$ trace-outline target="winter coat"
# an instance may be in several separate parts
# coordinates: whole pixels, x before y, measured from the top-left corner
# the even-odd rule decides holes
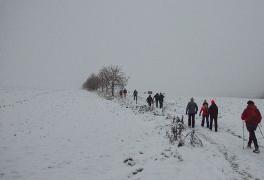
[[[243,112],[241,116],[241,119],[245,121],[247,125],[258,125],[261,121],[262,117],[260,112],[257,107],[253,104],[249,104],[251,105],[248,105],[246,109]]]
[[[159,97],[159,102],[163,102],[164,98],[164,95],[160,94]]]
[[[206,102],[202,104],[204,105],[202,106],[199,114],[201,114],[201,112],[203,116],[208,116],[209,114],[208,102],[207,104]]]
[[[135,90],[133,93],[134,96],[137,96],[138,92]]]
[[[197,114],[198,108],[197,104],[193,101],[190,101],[187,106],[186,109],[186,114]]]
[[[151,96],[149,96],[146,101],[151,104],[153,103],[153,100]]]
[[[154,98],[156,102],[159,101],[160,96],[157,92],[157,94],[155,94]]]
[[[217,118],[218,116],[218,108],[216,104],[214,103],[212,103],[209,108],[208,112],[209,112],[210,117]]]

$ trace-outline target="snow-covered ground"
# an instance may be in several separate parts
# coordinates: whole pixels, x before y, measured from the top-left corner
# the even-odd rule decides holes
[[[261,154],[254,154],[251,149],[242,149],[242,123],[239,117],[246,105],[247,99],[229,98],[215,98],[220,110],[219,123],[219,132],[210,131],[200,126],[200,117],[197,117],[195,130],[197,135],[203,142],[203,147],[193,147],[186,141],[184,147],[177,147],[177,144],[171,145],[166,135],[171,119],[166,118],[174,115],[179,116],[185,113],[185,108],[189,98],[166,98],[164,115],[158,108],[151,112],[140,111],[140,106],[145,104],[145,98],[139,98],[138,105],[133,101],[131,95],[124,99],[107,100],[94,93],[80,90],[72,91],[52,91],[0,89],[0,179],[9,180],[60,180],[117,180],[130,179],[155,180],[194,179],[198,180],[213,179],[264,179],[264,140],[258,129],[256,132],[260,146]],[[262,113],[264,112],[264,100],[255,100],[257,105]],[[195,98],[196,102],[200,105],[204,98]],[[186,129],[185,134],[192,130]],[[246,139],[249,134],[245,131]]]

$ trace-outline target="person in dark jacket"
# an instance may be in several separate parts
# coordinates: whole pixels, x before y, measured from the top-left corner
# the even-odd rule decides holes
[[[194,128],[195,126],[195,113],[196,115],[198,111],[198,107],[196,103],[195,103],[193,98],[192,97],[186,108],[186,116],[188,113],[188,126]]]
[[[123,90],[120,90],[119,93],[119,94],[122,99],[123,94]]]
[[[214,100],[213,101],[212,99],[211,104],[209,108],[210,123],[209,127],[211,131],[212,129],[213,122],[214,122],[215,132],[217,132],[218,126],[218,121],[217,123],[218,117],[218,108]]]
[[[164,96],[161,92],[159,95],[159,99],[160,109],[162,109],[163,108]]]
[[[123,93],[125,98],[126,98],[127,92],[126,88],[125,90],[124,88]]]
[[[260,112],[256,106],[253,101],[250,100],[246,103],[248,104],[246,109],[243,112],[241,116],[241,119],[245,121],[247,129],[249,132],[248,148],[251,148],[252,140],[256,149],[252,151],[255,153],[259,153],[259,148],[256,136],[255,135],[255,131],[258,125],[261,121],[262,117]]]
[[[158,108],[159,98],[159,94],[157,92],[154,96],[155,104],[156,104],[156,108]]]
[[[153,98],[151,96],[150,94],[146,100],[149,106],[150,108],[153,103]]]
[[[206,124],[208,129],[209,127],[209,114],[208,110],[209,112],[208,105],[208,104],[206,100],[205,99],[200,110],[199,115],[200,117],[202,113],[202,119],[201,126],[204,127],[204,123],[206,119]]]
[[[136,89],[135,89],[133,93],[134,101],[135,99],[137,104],[137,99],[138,93]]]

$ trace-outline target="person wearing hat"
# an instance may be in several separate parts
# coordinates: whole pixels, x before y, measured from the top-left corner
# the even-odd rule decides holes
[[[212,130],[212,127],[214,121],[215,132],[217,132],[218,126],[217,120],[218,118],[218,108],[214,100],[213,101],[212,99],[211,104],[208,111],[209,112],[210,120],[209,129]]]
[[[252,140],[256,149],[252,151],[255,153],[259,153],[259,148],[256,136],[255,135],[255,130],[257,129],[258,125],[261,121],[262,117],[260,112],[256,106],[253,101],[249,100],[247,103],[247,107],[246,108],[243,112],[241,116],[241,118],[244,122],[245,120],[246,127],[249,133],[248,148],[251,148]]]
[[[194,97],[193,99],[192,97],[186,108],[186,116],[188,113],[188,127],[190,127],[194,128],[195,126],[195,113],[196,115],[198,111],[198,107],[197,105],[194,101]]]

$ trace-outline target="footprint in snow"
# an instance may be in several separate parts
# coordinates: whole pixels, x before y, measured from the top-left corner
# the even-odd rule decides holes
[[[129,178],[135,175],[136,175],[144,170],[143,168],[139,168],[137,169],[131,173],[128,177]]]
[[[136,163],[132,158],[128,158],[126,159],[122,162],[128,165],[128,166],[132,167],[136,165]]]

